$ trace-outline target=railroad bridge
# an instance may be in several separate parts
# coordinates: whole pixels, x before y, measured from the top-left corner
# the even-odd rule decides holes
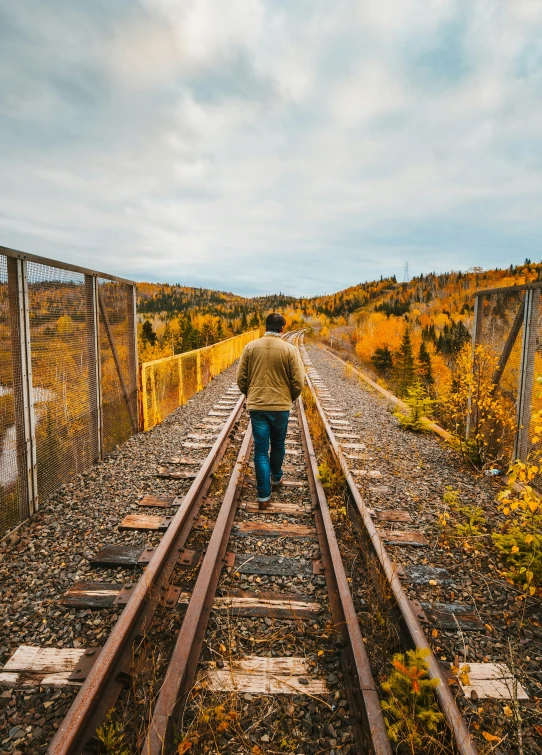
[[[263,512],[256,503],[250,422],[235,379],[235,360],[254,332],[237,342],[140,369],[143,406],[138,412],[133,283],[64,265],[48,277],[75,314],[80,306],[86,327],[65,337],[84,339],[84,358],[94,378],[81,387],[90,419],[78,429],[88,442],[54,466],[56,480],[41,498],[36,492],[48,473],[37,468],[33,437],[51,421],[36,395],[27,367],[45,366],[31,357],[30,336],[40,322],[30,316],[33,276],[41,289],[48,284],[42,269],[58,264],[10,254],[4,269],[5,306],[11,312],[13,352],[21,364],[11,403],[23,420],[3,445],[4,465],[29,470],[12,494],[25,520],[5,535],[1,550],[3,667],[0,672],[3,729],[0,752],[51,753],[115,752],[152,754],[193,752],[392,753],[410,729],[397,724],[398,689],[393,686],[393,673],[402,671],[431,725],[415,734],[427,738],[412,751],[475,753],[492,741],[507,753],[507,718],[534,716],[531,699],[540,692],[540,676],[525,677],[523,661],[510,655],[509,635],[524,626],[525,612],[514,586],[492,577],[493,567],[481,550],[452,547],[442,531],[443,490],[449,489],[491,511],[500,482],[471,472],[447,444],[448,434],[436,425],[423,435],[405,433],[388,410],[393,397],[300,330],[284,335],[301,352],[307,384],[289,419],[284,483]],[[540,653],[540,637],[531,632],[529,654]],[[491,717],[505,720],[495,729]]]

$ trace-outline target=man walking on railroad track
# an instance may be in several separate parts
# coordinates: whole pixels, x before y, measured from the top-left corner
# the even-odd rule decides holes
[[[237,383],[240,390],[247,398],[247,406],[250,416],[254,440],[254,458],[259,508],[264,509],[268,507],[272,490],[278,489],[282,480],[282,465],[285,453],[285,443],[290,410],[303,389],[304,371],[297,349],[280,337],[286,321],[284,317],[276,312],[266,317],[266,332],[264,336],[246,345],[242,353],[237,372]]]

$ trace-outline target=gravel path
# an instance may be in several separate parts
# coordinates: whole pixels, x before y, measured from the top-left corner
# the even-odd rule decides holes
[[[476,473],[465,465],[460,457],[432,433],[416,434],[402,430],[384,398],[367,388],[354,377],[348,376],[343,365],[323,350],[308,343],[309,358],[352,427],[348,432],[359,433],[366,449],[364,462],[350,462],[355,467],[381,473],[382,478],[359,481],[369,505],[376,510],[400,509],[409,512],[412,519],[410,523],[385,524],[385,529],[420,530],[429,542],[429,548],[387,546],[390,556],[400,564],[417,563],[446,568],[453,578],[452,584],[406,584],[411,599],[432,603],[464,603],[473,605],[486,630],[481,632],[439,631],[431,639],[435,655],[443,661],[463,660],[465,653],[467,662],[509,662],[512,653],[518,676],[534,702],[524,707],[525,727],[528,733],[524,740],[525,752],[540,752],[534,734],[541,721],[535,708],[542,695],[542,639],[540,602],[533,598],[526,605],[517,589],[498,576],[499,566],[497,554],[488,547],[489,540],[481,538],[476,546],[465,549],[463,538],[445,537],[437,517],[447,509],[442,498],[448,487],[457,490],[462,504],[481,507],[489,521],[499,515],[494,502],[500,486],[496,481]],[[479,703],[468,703],[470,718],[481,730],[502,731],[508,742],[499,747],[499,752],[515,752],[514,734],[503,711],[506,701],[499,701],[476,713]],[[447,531],[453,535],[453,524]]]
[[[188,489],[192,480],[180,481],[156,478],[158,465],[180,454],[180,441],[195,428],[235,379],[236,364],[212,381],[210,385],[151,431],[134,436],[99,464],[64,487],[49,500],[34,518],[3,539],[0,545],[0,666],[4,663],[21,644],[58,648],[84,647],[103,644],[119,614],[114,608],[97,611],[79,610],[58,604],[58,599],[77,580],[123,584],[138,578],[140,571],[132,568],[108,570],[91,566],[87,560],[105,544],[138,545],[142,547],[158,543],[159,533],[119,532],[118,524],[127,513],[143,513],[137,502],[144,494],[180,495]],[[0,689],[0,754],[18,752],[42,754],[76,692],[42,687],[19,690]],[[149,508],[145,513],[160,513]]]

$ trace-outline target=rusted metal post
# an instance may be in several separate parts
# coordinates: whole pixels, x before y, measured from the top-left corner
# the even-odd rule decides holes
[[[534,364],[537,342],[537,327],[540,297],[540,288],[526,290],[525,294],[522,345],[518,391],[517,416],[517,428],[515,437],[513,458],[523,461],[527,461],[530,443],[530,423],[532,407],[532,396],[534,381]]]
[[[201,350],[196,350],[196,388],[197,392],[201,391],[203,387],[202,382],[201,359]]]
[[[180,406],[184,403],[183,384],[183,362],[182,355],[179,355],[177,365],[178,363],[178,406]]]
[[[122,368],[116,347],[111,328],[107,311],[102,298],[101,293],[98,286],[98,297],[101,315],[108,339],[115,365],[121,388],[127,408],[133,433],[138,432],[137,412],[135,412],[132,404],[130,398],[122,370]]]
[[[25,260],[7,257],[9,307],[12,353],[13,390],[15,414],[19,504],[19,516],[22,521],[38,510],[36,442],[31,355],[27,275],[27,264]]]
[[[473,321],[472,342],[472,362],[473,380],[476,376],[476,348],[480,340],[482,326],[483,310],[483,304],[484,298],[483,294],[475,294],[474,317]],[[472,384],[469,390],[467,413],[465,437],[469,440],[472,418]]]
[[[130,398],[132,406],[132,412],[136,422],[136,427],[135,432],[139,432],[139,413],[138,409],[139,405],[138,394],[139,383],[138,378],[138,352],[137,311],[137,290],[135,285],[129,285],[127,288],[127,296],[128,302],[127,306],[128,314],[129,340],[129,354],[130,384]]]
[[[101,388],[101,371],[99,341],[99,328],[97,290],[97,279],[95,275],[85,274],[85,303],[87,338],[88,370],[88,382],[89,398],[91,462],[94,463],[103,457],[102,393]]]

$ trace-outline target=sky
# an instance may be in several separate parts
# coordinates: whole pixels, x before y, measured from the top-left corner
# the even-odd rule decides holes
[[[250,295],[280,292],[301,295],[329,293],[359,282],[395,274],[401,281],[406,261],[412,274],[542,260],[542,0],[60,0],[0,0],[0,244],[134,279],[210,287]]]

